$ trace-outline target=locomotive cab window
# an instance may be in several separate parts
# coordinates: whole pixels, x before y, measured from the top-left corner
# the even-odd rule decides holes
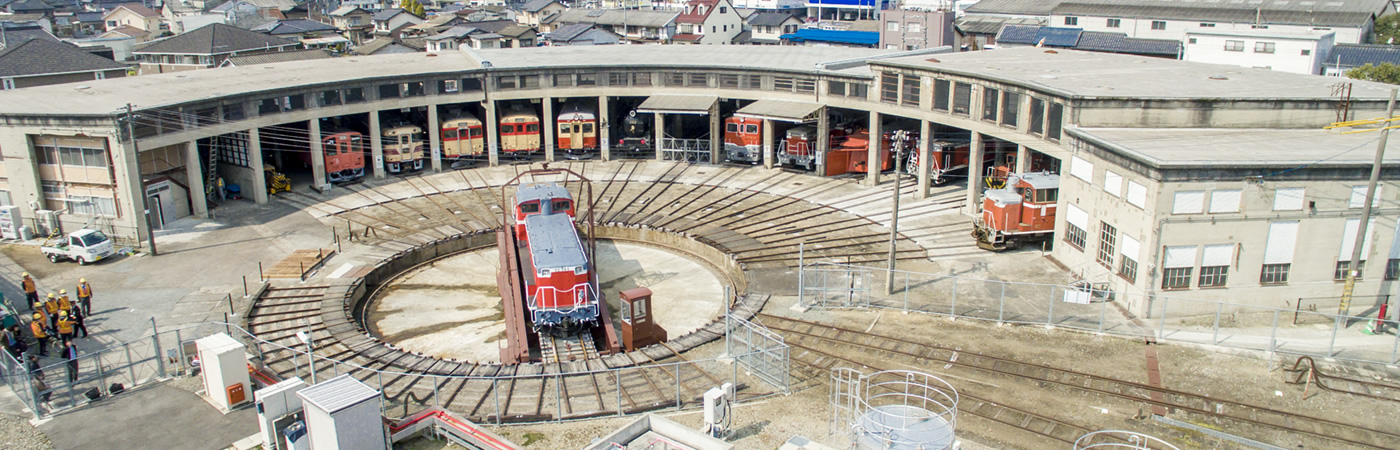
[[[754,124],[747,124],[749,125],[745,125],[744,132],[747,134],[757,134],[758,132],[758,126]]]
[[[445,129],[443,130],[442,139],[452,139],[454,140],[459,138],[457,129]]]
[[[509,134],[514,132],[514,126],[512,125],[502,125],[501,128],[501,133],[504,134]]]
[[[593,133],[594,131],[594,124],[592,123],[586,123],[584,124],[583,125],[583,133]]]
[[[469,129],[470,137],[475,138],[479,138],[483,136],[483,132],[482,128],[478,127],[474,127]]]
[[[551,206],[551,212],[562,212],[566,211],[570,209],[570,201],[566,200],[553,200]]]
[[[1058,201],[1058,189],[1041,189],[1037,190],[1034,190],[1034,197],[1032,201],[1035,203],[1052,203]]]
[[[538,202],[530,202],[526,203],[521,203],[520,208],[521,212],[526,214],[535,213],[539,213],[539,206],[540,206]]]
[[[402,144],[408,144],[410,141],[410,136],[408,135],[401,135],[399,138],[399,143]]]
[[[525,127],[525,131],[528,132],[538,132],[539,130],[539,125],[537,124],[527,124]]]
[[[736,133],[739,132],[739,128],[738,124],[733,123],[730,123],[726,124],[726,132]]]

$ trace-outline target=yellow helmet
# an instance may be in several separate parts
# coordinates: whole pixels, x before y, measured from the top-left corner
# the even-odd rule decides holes
[[[61,289],[59,292],[60,295],[67,295],[67,293],[66,289]]]
[[[43,303],[41,302],[36,301],[34,304],[34,309],[38,310],[43,308]],[[38,314],[37,312],[36,315]]]
[[[43,318],[42,314],[38,313],[36,313],[33,315],[33,319],[36,320],[42,320]]]
[[[55,298],[55,294],[51,292],[47,294],[47,298],[51,299]]]
[[[30,277],[30,274],[28,272],[24,272],[23,274],[22,272],[22,277]]]
[[[86,283],[86,279],[85,278],[81,278],[80,281],[80,283]]]
[[[66,310],[61,310],[59,313],[59,317],[62,318],[66,318],[68,315],[68,311]]]

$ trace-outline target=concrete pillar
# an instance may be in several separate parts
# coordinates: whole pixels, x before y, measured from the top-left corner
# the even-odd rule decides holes
[[[198,148],[197,141],[191,141],[186,144],[186,164],[189,193],[193,215],[199,218],[208,218],[207,194],[205,186],[206,176]],[[211,148],[211,152],[216,151]]]
[[[1030,150],[1024,145],[1017,145],[1016,163],[1015,172],[1020,173],[1027,173],[1030,169]]]
[[[499,163],[499,150],[498,121],[495,102],[488,99],[485,103],[485,114],[486,142],[488,158],[488,162],[490,166],[497,166]]]
[[[112,157],[115,168],[116,182],[115,190],[118,201],[123,198],[130,199],[135,230],[132,234],[142,241],[140,245],[144,247],[148,238],[147,227],[148,215],[142,212],[146,205],[146,193],[145,186],[140,170],[136,148],[132,140],[124,144],[116,142],[118,138],[114,136],[109,143],[114,148],[120,148],[120,152],[113,152]],[[40,209],[47,209],[40,184],[36,186],[38,195],[36,199]],[[31,217],[30,226],[37,226],[38,222],[37,212],[30,210]],[[36,178],[38,170],[32,169],[36,173]]]
[[[721,161],[721,151],[723,147],[723,138],[722,119],[720,116],[719,103],[718,100],[709,108],[710,128],[710,146],[711,152],[710,159],[710,163],[717,164]]]
[[[764,119],[762,131],[763,147],[763,163],[765,168],[773,169],[775,158],[773,140],[773,124],[771,119]]]
[[[983,186],[983,174],[984,170],[983,163],[985,151],[982,140],[982,135],[977,132],[971,132],[971,138],[968,173],[968,185],[966,209],[968,215],[976,215],[980,210],[980,205]]]
[[[327,184],[327,178],[321,129],[319,119],[314,118],[309,121],[309,126],[308,126],[313,178],[313,188],[318,190]]]
[[[439,118],[438,105],[428,105],[427,118],[427,125],[430,144],[430,155],[431,167],[434,172],[440,172],[442,168],[441,122]]]
[[[610,107],[607,96],[599,96],[598,101],[599,108],[597,116],[599,120],[598,125],[598,135],[600,156],[601,160],[606,161],[610,160],[610,129],[611,125],[609,115],[610,111]]]
[[[880,177],[881,161],[879,156],[882,138],[881,121],[881,115],[877,112],[869,112],[869,135],[867,161],[867,175],[864,182],[868,186],[875,186],[879,184]]]
[[[264,164],[260,138],[260,129],[255,127],[250,129],[248,133],[248,141],[249,163],[254,173],[252,177],[253,183],[250,189],[245,188],[242,193],[247,196],[250,190],[254,200],[256,204],[266,204],[268,201],[268,193],[265,178],[263,174],[263,168]]]
[[[557,141],[555,138],[557,124],[556,117],[553,111],[553,99],[548,97],[542,98],[542,106],[543,116],[541,120],[541,126],[543,130],[543,146],[545,154],[545,160],[551,162],[556,160],[555,155],[555,149]]]
[[[655,159],[659,161],[663,159],[662,147],[664,134],[664,122],[665,116],[660,112],[654,114],[654,141],[656,145],[655,155]]]
[[[374,178],[381,179],[385,177],[384,159],[382,137],[382,130],[378,111],[369,111],[369,126],[371,150],[371,163]]]
[[[917,150],[918,152],[918,164],[916,170],[918,187],[915,192],[914,199],[922,199],[927,198],[930,185],[931,152],[929,143],[932,139],[931,130],[931,125],[930,121],[920,120],[920,131]]]
[[[827,109],[824,105],[818,112],[818,119],[816,137],[814,138],[816,151],[814,156],[815,160],[815,175],[820,176],[825,176],[827,163],[827,152],[829,151],[830,139],[830,124]]]

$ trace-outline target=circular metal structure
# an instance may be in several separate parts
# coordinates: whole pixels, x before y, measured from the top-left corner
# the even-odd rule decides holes
[[[866,375],[855,369],[842,367],[833,369],[831,378],[833,421],[846,421],[852,433],[854,445],[868,449],[904,449],[915,450],[952,448],[955,438],[958,395],[952,385],[938,377],[922,372],[903,370],[880,371]]]

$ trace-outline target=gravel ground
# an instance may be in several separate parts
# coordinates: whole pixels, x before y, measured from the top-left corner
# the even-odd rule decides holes
[[[48,449],[54,448],[49,438],[43,433],[29,423],[28,418],[4,414],[0,414],[0,448],[15,450]]]

